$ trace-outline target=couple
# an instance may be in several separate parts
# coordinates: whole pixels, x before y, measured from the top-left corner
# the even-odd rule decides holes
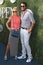
[[[32,59],[31,49],[29,44],[29,39],[30,39],[31,32],[33,28],[35,23],[35,20],[34,21],[33,12],[30,9],[27,9],[27,3],[26,2],[23,2],[21,3],[21,17],[18,15],[18,10],[17,10],[17,7],[15,7],[13,8],[12,13],[13,15],[9,18],[7,22],[6,25],[9,31],[10,31],[10,34],[9,34],[9,40],[6,48],[6,52],[4,57],[5,60],[7,60],[7,54],[8,54],[9,47],[11,49],[11,47],[13,47],[15,45],[15,49],[12,49],[11,51],[15,50],[15,53],[14,53],[15,54],[14,56],[15,56],[15,59],[25,59],[26,58],[26,53],[27,53],[27,56],[28,56],[26,62],[31,62]],[[18,38],[19,39],[19,37],[15,39],[16,38],[11,36],[12,30],[18,31],[20,29],[20,39],[21,39],[21,45],[22,45],[22,55],[21,56],[17,57]],[[11,22],[11,27],[8,26],[8,23]],[[15,41],[17,41],[16,43]],[[15,44],[13,45],[13,44]],[[12,46],[13,45],[13,46]],[[12,56],[13,56],[13,55]]]

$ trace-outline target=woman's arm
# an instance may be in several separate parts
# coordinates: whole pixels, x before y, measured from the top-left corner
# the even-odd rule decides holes
[[[8,24],[11,22],[11,18],[10,16],[7,22],[6,21],[6,26],[9,31],[11,31],[11,29]]]

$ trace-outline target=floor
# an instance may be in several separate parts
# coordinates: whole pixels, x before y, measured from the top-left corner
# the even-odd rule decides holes
[[[1,43],[0,44],[0,65],[13,65],[11,64],[16,65],[41,65],[39,63],[34,60],[33,59],[31,63],[26,63],[26,59],[19,60],[15,60],[14,57],[10,57],[10,54],[8,54],[8,60],[6,62],[4,59],[5,47],[5,45]]]

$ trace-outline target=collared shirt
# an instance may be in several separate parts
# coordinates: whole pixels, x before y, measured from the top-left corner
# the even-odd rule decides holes
[[[33,16],[33,12],[31,10],[27,9],[23,12],[21,12],[21,18],[22,24],[21,22],[21,27],[28,28],[26,29],[30,28],[30,23],[32,23],[30,22],[35,23],[34,17]]]

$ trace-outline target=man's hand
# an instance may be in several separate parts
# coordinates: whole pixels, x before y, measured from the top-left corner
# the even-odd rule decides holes
[[[27,32],[30,33],[32,29],[30,28],[31,29],[27,29]]]

